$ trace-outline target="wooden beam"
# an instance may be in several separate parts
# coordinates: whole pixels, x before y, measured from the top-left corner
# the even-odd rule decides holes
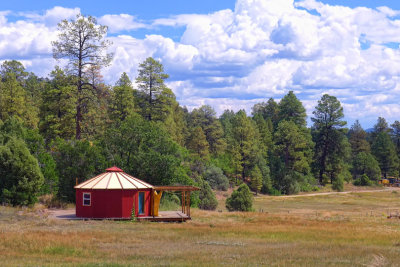
[[[193,186],[154,186],[153,188],[158,191],[162,190],[163,191],[196,191],[200,190],[200,188]]]

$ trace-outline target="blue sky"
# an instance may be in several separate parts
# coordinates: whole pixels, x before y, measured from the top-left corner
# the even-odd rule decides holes
[[[63,19],[71,19],[79,12],[97,17],[99,23],[109,26],[108,38],[114,43],[109,49],[115,56],[111,66],[103,70],[104,80],[112,85],[124,70],[134,80],[137,74],[137,65],[150,55],[162,61],[169,76],[168,85],[175,93],[179,102],[190,109],[206,104],[213,106],[219,115],[226,109],[245,109],[249,114],[253,105],[272,97],[278,100],[290,90],[294,90],[305,106],[310,117],[319,98],[325,93],[337,96],[344,106],[346,118],[350,125],[358,118],[366,129],[371,127],[379,116],[383,116],[391,123],[395,120],[400,120],[400,1],[344,0],[218,0],[188,1],[180,0],[124,1],[120,0],[108,1],[26,1],[14,1],[0,2],[0,60],[19,59],[27,69],[45,77],[59,62],[53,61],[51,53],[51,41],[57,38],[57,22]]]

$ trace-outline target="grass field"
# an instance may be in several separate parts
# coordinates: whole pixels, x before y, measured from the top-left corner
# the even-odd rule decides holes
[[[142,223],[115,221],[66,221],[47,218],[46,214],[38,210],[18,209],[0,206],[0,266],[208,266],[331,266],[400,266],[400,219],[388,219],[386,215],[400,209],[400,190],[386,192],[360,193],[290,198],[259,196],[255,198],[255,212],[246,213],[210,212],[192,209],[193,220],[186,223]]]

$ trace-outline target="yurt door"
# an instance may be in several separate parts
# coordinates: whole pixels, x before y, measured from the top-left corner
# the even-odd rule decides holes
[[[143,192],[139,192],[138,199],[138,213],[140,214],[144,214],[144,197],[145,193]]]

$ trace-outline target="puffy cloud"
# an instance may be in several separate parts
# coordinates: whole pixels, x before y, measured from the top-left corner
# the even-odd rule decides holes
[[[115,33],[123,31],[128,31],[148,27],[146,24],[136,21],[134,16],[127,14],[120,14],[118,15],[105,15],[99,18],[98,21],[100,24],[108,26],[111,33]]]
[[[66,19],[74,19],[78,13],[79,15],[80,13],[80,8],[67,8],[59,6],[56,6],[52,8],[47,10],[46,10],[44,14],[40,14],[36,12],[25,12],[19,13],[19,15],[28,19],[34,22],[40,22],[45,24],[49,26],[56,26],[61,20]]]

